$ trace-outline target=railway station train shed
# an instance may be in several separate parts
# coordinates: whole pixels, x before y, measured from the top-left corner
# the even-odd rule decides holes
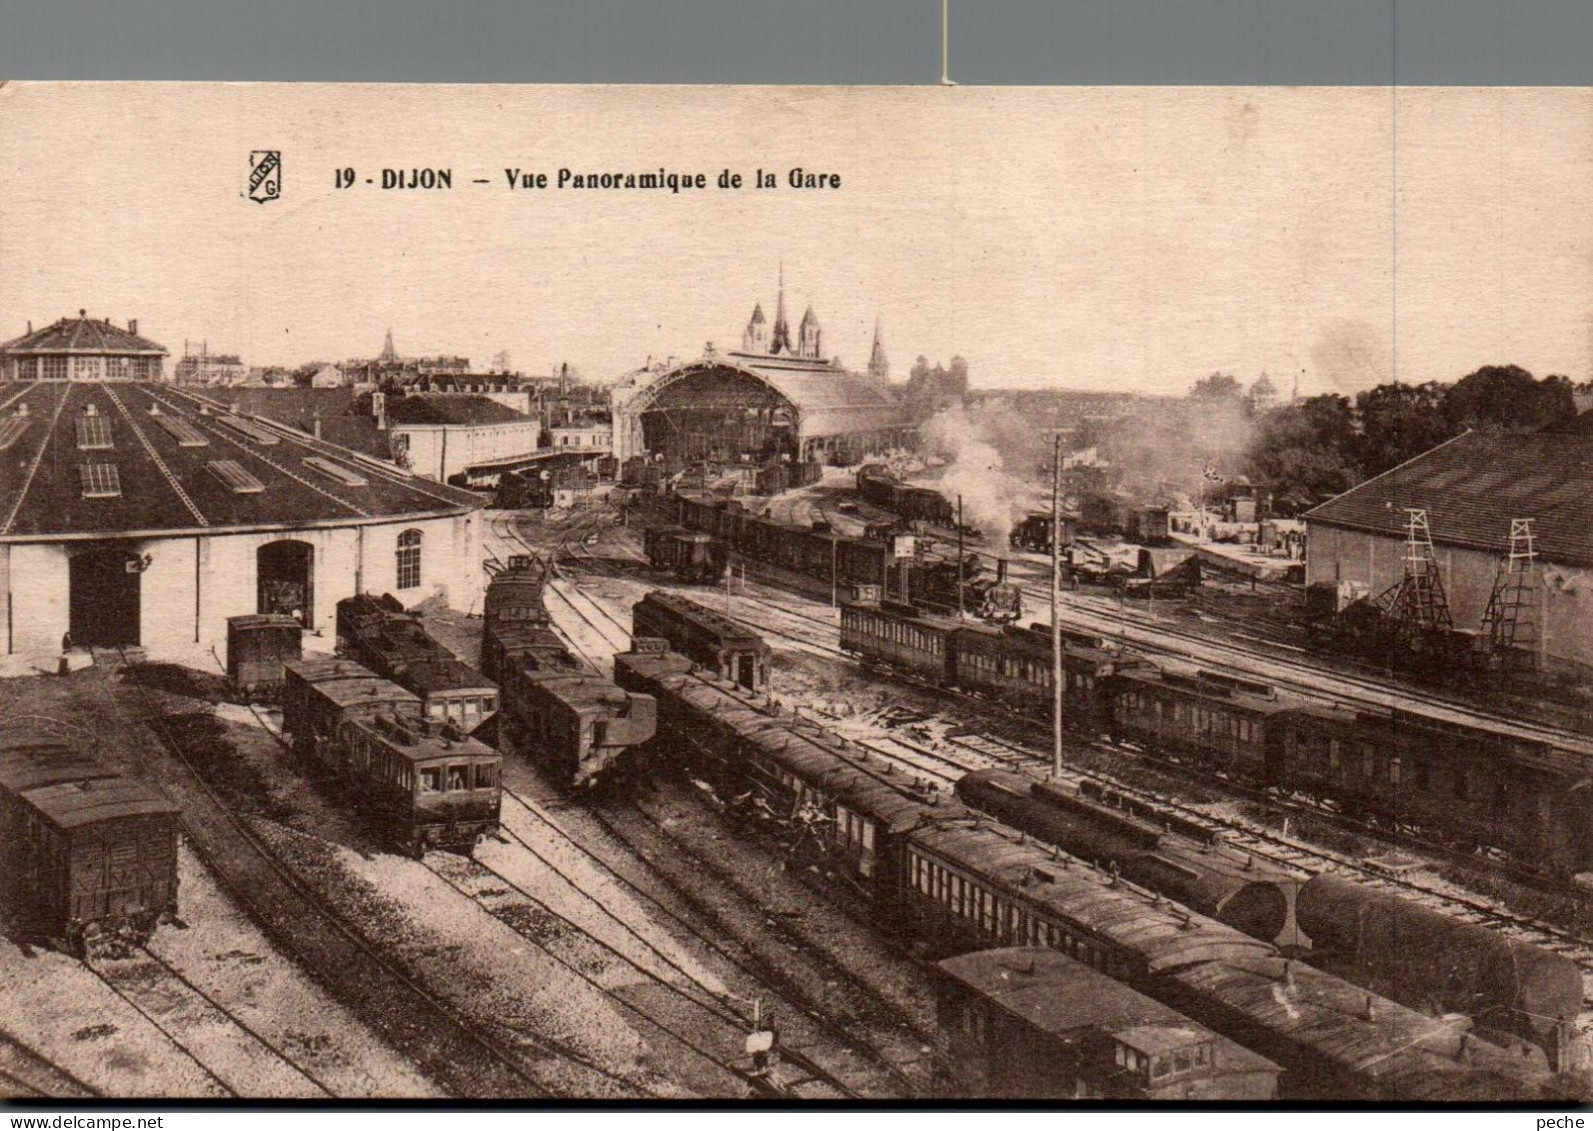
[[[701,358],[645,373],[629,397],[617,390],[614,409],[614,453],[622,460],[645,452],[687,460],[788,456],[803,461],[838,454],[850,461],[909,441],[914,428],[877,363],[868,374],[849,371],[822,354],[822,331],[812,307],[807,308],[794,337],[787,325],[782,287],[772,327],[758,304],[744,332],[741,350],[717,351],[710,345]]]
[[[0,373],[21,373],[0,387],[0,654],[54,652],[67,636],[76,645],[137,646],[168,653],[225,646],[229,615],[285,612],[331,643],[335,603],[357,592],[391,592],[408,606],[438,595],[459,609],[478,606],[482,590],[480,504],[476,497],[252,414],[232,412],[173,385],[131,379],[132,369],[82,366],[71,351],[46,370],[12,367],[15,342],[0,347]],[[99,349],[104,336],[63,327],[57,336]]]
[[[1480,629],[1503,559],[1510,553],[1513,521],[1532,519],[1532,559],[1526,572],[1524,600],[1519,601],[1516,645],[1534,652],[1540,666],[1586,671],[1593,662],[1593,526],[1589,522],[1588,498],[1593,498],[1593,412],[1529,434],[1469,431],[1307,512],[1307,582],[1359,581],[1375,597],[1402,579],[1410,509],[1424,509],[1450,617],[1456,630]]]

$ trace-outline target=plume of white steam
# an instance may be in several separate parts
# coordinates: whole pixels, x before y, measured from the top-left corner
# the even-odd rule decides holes
[[[947,460],[946,470],[936,486],[955,504],[958,495],[962,500],[965,523],[980,528],[993,545],[1004,548],[1011,530],[1028,509],[1033,488],[1008,471],[1002,452],[994,445],[986,421],[973,419],[960,404],[942,411],[925,423],[920,432],[927,450]]]

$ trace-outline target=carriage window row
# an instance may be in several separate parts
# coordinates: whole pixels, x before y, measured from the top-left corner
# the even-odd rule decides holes
[[[491,713],[496,709],[496,697],[468,697],[453,699],[430,699],[427,704],[427,715],[433,719],[450,719],[459,722],[472,715]]]
[[[1109,949],[1078,935],[1068,928],[1041,918],[1022,906],[991,892],[979,884],[915,852],[909,852],[912,886],[954,914],[975,924],[984,934],[1009,940],[1015,945],[1045,946],[1062,951],[1075,959],[1115,977],[1126,977],[1132,973],[1126,962]]]
[[[881,639],[901,644],[932,654],[940,654],[945,643],[941,634],[897,621],[880,618],[859,618],[858,630]]]
[[[444,782],[446,782],[446,792],[462,792],[474,789],[491,789],[496,787],[496,768],[492,763],[465,763],[443,766],[422,767],[420,771],[420,793],[427,794],[444,792]]]

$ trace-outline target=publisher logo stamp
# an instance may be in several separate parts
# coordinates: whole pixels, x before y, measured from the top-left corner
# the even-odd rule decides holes
[[[251,200],[262,203],[278,199],[280,195],[282,171],[280,151],[270,150],[251,151],[248,195]]]

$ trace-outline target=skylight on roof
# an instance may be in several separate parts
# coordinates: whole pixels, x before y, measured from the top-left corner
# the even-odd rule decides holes
[[[234,416],[218,415],[214,419],[219,423],[248,439],[263,445],[276,445],[280,439],[272,432],[251,421]]]
[[[97,463],[79,465],[79,471],[83,497],[88,498],[108,498],[119,497],[121,493],[118,470],[116,464]]]
[[[264,484],[234,460],[208,461],[208,469],[236,494],[250,494],[264,492]]]
[[[81,450],[109,450],[113,448],[110,420],[106,417],[90,414],[86,414],[79,417],[76,423],[77,435],[77,447]]]
[[[0,452],[12,446],[28,427],[31,421],[27,415],[11,415],[0,420]]]
[[[168,415],[159,415],[154,417],[155,421],[183,447],[192,447],[207,446],[210,440],[190,421],[179,417]]]
[[[323,458],[314,456],[304,458],[303,463],[327,475],[348,486],[366,486],[369,480],[352,469]]]

